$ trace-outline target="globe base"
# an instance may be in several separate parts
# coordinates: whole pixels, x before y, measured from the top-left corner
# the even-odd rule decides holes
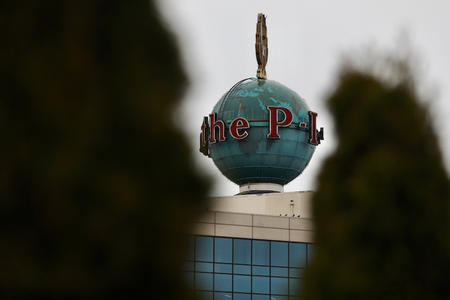
[[[275,192],[279,193],[284,191],[283,185],[274,183],[247,183],[239,186],[239,194],[237,195],[251,194],[270,193]]]

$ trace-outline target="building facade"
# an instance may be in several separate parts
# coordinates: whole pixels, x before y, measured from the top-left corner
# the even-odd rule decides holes
[[[303,272],[314,255],[313,223],[311,213],[311,192],[290,192],[288,193],[273,193],[241,195],[211,199],[211,209],[195,224],[192,234],[190,249],[183,272],[187,281],[191,287],[198,291],[202,299],[252,299],[265,300],[298,299],[302,294],[302,286]]]

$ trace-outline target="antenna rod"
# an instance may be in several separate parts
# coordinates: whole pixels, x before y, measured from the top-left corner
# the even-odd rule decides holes
[[[256,33],[256,41],[255,43],[256,57],[258,65],[257,74],[257,78],[262,79],[267,79],[265,67],[267,63],[268,57],[268,43],[267,36],[266,19],[265,14],[259,13],[257,18]]]

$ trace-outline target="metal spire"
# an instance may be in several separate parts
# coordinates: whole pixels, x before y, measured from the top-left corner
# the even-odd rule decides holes
[[[257,78],[262,79],[267,79],[265,67],[267,63],[268,57],[268,43],[267,36],[266,19],[265,14],[259,13],[257,19],[255,48],[256,52],[256,57],[258,64],[257,74]]]

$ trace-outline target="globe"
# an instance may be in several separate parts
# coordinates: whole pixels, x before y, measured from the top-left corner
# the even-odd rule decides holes
[[[241,186],[248,184],[263,183],[269,183],[283,186],[299,176],[308,164],[314,152],[316,146],[309,143],[309,128],[306,128],[309,123],[308,107],[305,102],[297,93],[276,81],[256,78],[249,78],[240,81],[224,94],[215,106],[212,113],[217,113],[217,119],[224,121],[226,127],[225,134],[226,141],[209,144],[209,153],[215,164],[222,174],[235,183]],[[284,107],[290,110],[293,116],[292,123],[287,127],[279,127],[279,139],[271,139],[267,138],[269,131],[269,113],[268,106]],[[235,118],[244,118],[249,121],[248,136],[244,139],[237,139],[230,137],[229,126]],[[286,116],[278,110],[278,119],[281,120]]]

